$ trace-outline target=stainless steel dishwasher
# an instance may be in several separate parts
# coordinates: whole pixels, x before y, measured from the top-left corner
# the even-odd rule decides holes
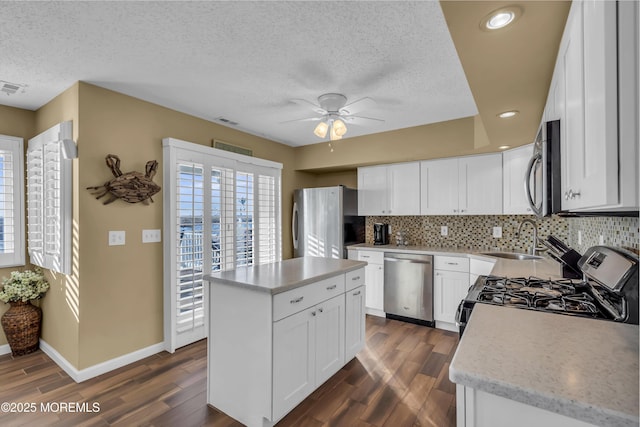
[[[433,256],[429,255],[398,253],[384,253],[384,310],[389,318],[395,318],[412,321],[423,324],[433,325]]]

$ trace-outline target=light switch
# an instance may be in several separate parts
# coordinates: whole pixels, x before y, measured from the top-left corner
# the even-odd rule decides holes
[[[125,245],[125,231],[109,231],[109,246],[120,245]]]
[[[496,226],[494,227],[493,228],[493,237],[496,238],[502,238],[502,227],[500,226]]]
[[[441,236],[448,236],[448,227],[446,226],[441,226]]]
[[[142,242],[144,243],[148,243],[161,242],[161,230],[159,229],[143,229],[142,232]]]

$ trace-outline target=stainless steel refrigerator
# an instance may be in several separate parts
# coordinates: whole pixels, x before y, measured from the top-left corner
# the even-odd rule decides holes
[[[347,258],[347,245],[365,242],[365,218],[358,215],[357,190],[340,186],[330,187],[299,189],[294,191],[294,199],[292,221],[292,229],[294,257],[311,256],[334,258]]]

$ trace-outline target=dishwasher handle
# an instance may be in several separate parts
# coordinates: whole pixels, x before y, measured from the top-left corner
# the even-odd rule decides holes
[[[384,253],[384,262],[404,262],[426,264],[431,264],[433,261],[433,256],[431,255],[416,254],[394,253]]]

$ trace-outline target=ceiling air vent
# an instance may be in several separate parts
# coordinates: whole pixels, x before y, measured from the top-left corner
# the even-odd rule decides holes
[[[238,122],[233,121],[223,117],[218,117],[215,119],[221,122],[229,125],[236,126],[238,125]]]
[[[11,95],[17,93],[21,88],[23,93],[26,91],[24,90],[27,86],[27,85],[8,82],[6,81],[0,80],[0,91],[6,93],[7,95]]]

